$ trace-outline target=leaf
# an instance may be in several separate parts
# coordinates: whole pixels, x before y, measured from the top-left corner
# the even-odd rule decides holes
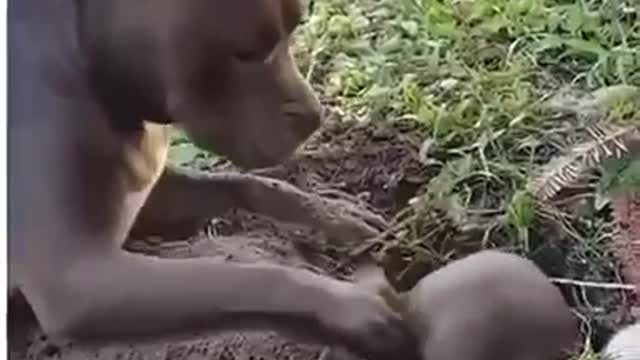
[[[427,192],[432,195],[436,199],[441,199],[449,196],[453,191],[458,181],[468,175],[473,170],[473,156],[467,154],[461,158],[447,162],[438,175],[432,179],[429,183]]]
[[[468,175],[473,169],[473,157],[469,154],[467,154],[460,159],[447,163],[447,166],[453,174],[457,177],[464,177]]]
[[[571,38],[567,39],[556,35],[549,35],[538,41],[536,49],[538,52],[565,47],[569,48],[569,53],[584,54],[582,55],[588,54],[600,58],[606,58],[609,54],[607,50],[602,47],[599,43],[592,41],[588,41],[577,38]]]
[[[598,192],[606,193],[615,183],[617,178],[622,171],[628,166],[629,160],[628,158],[614,158],[612,159],[608,159],[602,162],[602,175],[598,183]]]
[[[527,251],[529,248],[529,230],[533,224],[536,214],[536,203],[531,195],[525,191],[521,190],[516,192],[515,192],[507,208],[507,221],[516,231],[518,238],[523,244],[523,245]]]
[[[594,195],[594,207],[596,211],[600,211],[602,210],[611,203],[611,197],[610,197],[605,193],[603,193],[599,191],[596,191]]]
[[[568,27],[568,29],[572,34],[576,34],[582,27],[585,22],[585,17],[584,10],[580,4],[574,4],[567,9],[567,15],[566,19]]]
[[[576,181],[586,169],[595,167],[608,158],[619,158],[628,152],[627,144],[640,136],[640,130],[636,127],[623,127],[601,124],[595,124],[586,129],[592,140],[577,145],[569,149],[566,155],[556,158],[543,167],[540,175],[531,179],[526,188],[539,199],[544,200],[552,198],[563,188]]]
[[[404,45],[401,40],[401,36],[399,35],[395,35],[386,40],[381,44],[379,46],[379,50],[384,53],[388,53],[398,51],[403,49],[403,45]]]
[[[539,52],[561,48],[564,44],[563,39],[558,36],[554,35],[549,35],[538,41],[536,45],[536,51]]]
[[[169,135],[170,139],[170,143],[172,146],[186,143],[190,143],[190,141],[188,137],[184,132],[173,127],[169,129],[171,130]]]
[[[413,21],[403,21],[400,23],[400,27],[405,31],[407,35],[411,37],[415,37],[418,33],[419,29],[419,26],[417,22]]]
[[[419,153],[419,161],[424,165],[430,164],[429,159],[429,154],[431,147],[435,142],[435,140],[431,138],[426,138],[423,142],[420,148]]]
[[[484,22],[481,28],[493,34],[499,33],[502,29],[507,28],[511,25],[511,22],[503,16],[498,15],[493,17],[490,19]]]
[[[448,168],[444,167],[438,175],[429,181],[427,193],[436,199],[440,199],[445,197],[449,195],[453,190],[455,186],[454,176]]]
[[[545,107],[553,111],[557,111],[569,113],[585,118],[595,118],[605,116],[607,112],[611,112],[622,105],[626,107],[633,107],[640,103],[640,88],[631,85],[623,84],[619,84],[606,87],[603,87],[586,94],[576,94],[566,91],[565,93],[561,92],[548,101]]]
[[[580,101],[579,107],[586,107],[595,108],[601,110],[608,110],[618,103],[636,100],[640,101],[640,88],[630,85],[622,84],[610,86],[601,88],[594,91],[588,96]]]
[[[194,161],[198,156],[202,155],[203,151],[190,143],[184,143],[170,147],[168,157],[171,162],[178,165],[185,165],[190,163]]]
[[[367,91],[364,96],[371,97],[384,97],[388,95],[392,90],[391,88],[384,86],[383,86],[377,84],[373,84]]]
[[[607,50],[605,49],[599,44],[593,41],[587,41],[582,39],[574,38],[564,40],[564,44],[571,49],[576,52],[581,53],[586,53],[594,55],[600,57],[606,57],[608,54]]]
[[[438,85],[445,90],[451,90],[460,83],[460,81],[454,78],[448,78],[441,80]]]
[[[347,16],[341,15],[334,15],[329,21],[327,31],[333,34],[339,35],[350,32],[351,29],[350,25],[351,21]]]
[[[532,225],[535,218],[535,202],[531,195],[528,192],[520,190],[520,191],[515,192],[508,206],[508,211],[507,211],[509,223],[517,229],[527,229]]]
[[[511,120],[510,121],[508,125],[509,128],[516,126],[520,124],[527,118],[527,114],[523,112],[519,114]]]
[[[444,199],[439,204],[439,208],[445,211],[448,217],[458,226],[464,226],[467,222],[467,215],[465,206],[462,204],[462,200],[458,194],[454,194]]]
[[[640,159],[626,159],[628,160],[625,167],[610,175],[614,179],[606,189],[607,193],[614,196],[620,194],[631,194],[640,192]]]

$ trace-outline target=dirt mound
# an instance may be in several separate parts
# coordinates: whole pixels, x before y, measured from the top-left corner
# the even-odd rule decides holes
[[[617,218],[620,222],[620,233],[616,240],[616,250],[622,266],[621,273],[626,281],[640,289],[640,241],[638,241],[640,234],[640,196],[629,196],[616,199],[613,203],[614,212]],[[634,298],[629,299],[633,306],[640,307],[640,297],[637,290]]]
[[[295,158],[280,166],[259,171],[263,175],[288,181],[304,190],[330,197],[350,197],[382,214],[388,219],[397,216],[396,221],[402,224],[408,201],[434,176],[419,161],[420,139],[412,123],[354,123],[334,122],[329,124],[310,141]],[[241,262],[267,261],[298,267],[310,268],[318,272],[340,277],[349,272],[348,267],[343,266],[353,251],[338,250],[327,245],[327,240],[320,234],[304,227],[280,223],[269,218],[241,211],[230,211],[224,217],[215,219],[198,235],[181,242],[146,243],[130,244],[130,248],[158,257],[209,257]],[[88,350],[69,345],[61,347],[49,346],[39,332],[22,329],[11,336],[12,359],[29,359],[48,360],[52,358],[73,359],[155,359],[178,360],[213,359],[244,360],[269,360],[346,359],[353,358],[341,349],[329,349],[315,344],[303,344],[272,332],[229,332],[206,336],[190,341],[169,341],[152,344],[110,347]],[[440,219],[444,218],[439,211],[428,211],[415,216],[405,225],[430,242],[419,246],[437,247],[446,253],[451,245],[459,251],[464,244],[458,227]],[[583,309],[577,306],[581,312],[593,310],[594,314],[588,314],[594,345],[599,348],[618,324],[609,319],[620,307],[620,301],[608,292],[588,297],[598,305]],[[534,256],[534,260],[551,276],[572,277],[580,278],[583,270],[572,267],[568,252],[549,242],[549,248]],[[232,165],[203,166],[207,171],[225,171],[234,170]],[[419,278],[430,269],[419,263],[410,277]],[[20,317],[9,322],[24,328],[30,320]],[[473,239],[467,242],[474,248],[480,241]]]
[[[366,202],[388,217],[398,211],[426,180],[418,160],[419,139],[411,127],[401,124],[374,125],[333,123],[315,136],[297,157],[279,167],[262,171],[263,175],[287,180],[303,189],[331,197],[340,191],[353,196],[354,200]],[[272,332],[231,332],[202,337],[196,340],[158,343],[154,344],[113,346],[96,349],[79,348],[73,345],[53,346],[36,330],[26,327],[34,322],[32,316],[21,310],[19,319],[12,319],[11,358],[47,360],[54,358],[69,359],[142,359],[191,360],[199,359],[266,360],[349,359],[353,357],[340,349],[329,349],[321,346],[296,342]],[[302,227],[279,223],[268,218],[240,211],[230,211],[225,217],[213,220],[202,233],[185,241],[156,244],[141,243],[130,247],[154,256],[165,257],[188,257],[205,256],[241,262],[269,261],[292,266],[311,268],[318,272],[338,276],[343,272],[335,270],[340,257],[322,246],[325,240],[321,235]],[[213,171],[226,171],[233,167],[227,165],[209,169]],[[220,241],[213,241],[211,235],[224,236]]]
[[[281,166],[259,172],[264,175],[287,180],[304,190],[320,192],[331,190],[339,190],[359,197],[387,215],[397,212],[416,192],[426,181],[424,170],[417,157],[421,142],[416,133],[415,125],[403,122],[387,124],[364,124],[354,123],[334,122],[313,137],[298,156]]]

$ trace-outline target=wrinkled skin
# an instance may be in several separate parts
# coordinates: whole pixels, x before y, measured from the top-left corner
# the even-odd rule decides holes
[[[300,4],[295,0],[256,0],[237,2],[218,0],[103,0],[15,0],[9,2],[9,224],[10,288],[23,294],[45,332],[55,338],[99,343],[185,335],[197,331],[270,328],[330,344],[341,344],[369,359],[417,358],[417,344],[399,318],[377,296],[350,284],[302,270],[267,264],[241,264],[203,259],[159,259],[128,252],[121,247],[134,225],[141,229],[163,228],[182,221],[195,223],[230,207],[240,207],[313,226],[340,240],[361,240],[376,233],[383,220],[367,211],[352,211],[341,219],[343,205],[303,192],[283,182],[248,175],[183,173],[165,166],[169,125],[182,127],[197,145],[225,156],[239,166],[249,169],[275,165],[290,156],[322,123],[322,109],[289,54],[290,35],[301,19]]]

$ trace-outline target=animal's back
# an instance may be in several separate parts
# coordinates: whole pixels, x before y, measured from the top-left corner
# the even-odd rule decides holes
[[[523,359],[549,359],[546,349],[556,349],[572,342],[576,331],[574,320],[562,295],[537,266],[527,259],[515,255],[494,251],[482,251],[452,263],[425,277],[411,292],[409,302],[409,318],[417,332],[425,335],[425,359],[440,360],[463,358],[476,360]]]
[[[540,293],[530,291],[534,287],[548,290],[556,290],[544,274],[531,261],[518,256],[497,251],[483,251],[467,256],[433,272],[421,280],[411,292],[409,303],[416,305],[411,308],[417,311],[435,308],[440,309],[457,308],[464,304],[474,304],[475,308],[489,308],[499,310],[496,301],[504,302],[518,300],[528,302],[534,302]],[[508,309],[502,308],[502,313]],[[534,296],[527,296],[529,292]],[[437,316],[436,312],[430,316]]]

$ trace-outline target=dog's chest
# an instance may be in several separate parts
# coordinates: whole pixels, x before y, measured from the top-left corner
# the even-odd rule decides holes
[[[119,235],[124,236],[132,224],[134,219],[146,200],[155,184],[163,172],[168,153],[169,146],[170,126],[151,123],[145,123],[144,130],[125,145],[126,150],[125,155],[125,165],[122,177],[125,193],[124,219],[126,219],[126,224],[122,224]]]
[[[125,169],[123,175],[126,187],[131,193],[143,192],[153,186],[162,172],[166,161],[169,145],[169,133],[170,129],[169,125],[163,125],[151,123],[145,123],[144,130],[131,139],[126,145],[125,158]]]

